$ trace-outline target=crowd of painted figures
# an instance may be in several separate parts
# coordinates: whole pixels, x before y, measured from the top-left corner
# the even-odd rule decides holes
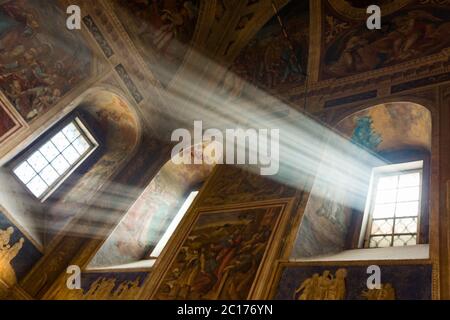
[[[68,47],[64,34],[58,38],[44,30],[39,10],[34,7],[35,5],[25,0],[17,0],[0,4],[0,64],[0,88],[11,102],[17,109],[24,119],[28,121],[50,108],[67,92],[88,74],[88,66],[79,60],[80,50],[74,47],[72,53]],[[68,46],[79,46],[78,40]]]

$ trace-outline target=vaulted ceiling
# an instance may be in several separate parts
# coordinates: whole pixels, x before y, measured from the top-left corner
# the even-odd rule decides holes
[[[289,114],[289,107],[320,114],[337,105],[388,93],[392,90],[404,90],[400,83],[416,79],[423,74],[434,75],[449,69],[449,61],[450,4],[446,1],[416,0],[378,1],[383,14],[382,29],[373,31],[366,28],[367,13],[363,2],[346,0],[299,1],[277,0],[103,0],[95,1],[79,0],[83,19],[81,32],[66,30],[64,8],[73,2],[62,0],[57,2],[2,1],[0,12],[4,25],[1,32],[0,69],[1,108],[0,141],[4,141],[0,155],[8,154],[22,142],[39,134],[40,127],[57,120],[61,111],[68,112],[76,106],[77,98],[89,89],[98,88],[122,91],[136,108],[138,116],[154,134],[167,141],[170,130],[201,116],[210,126],[217,119],[247,108],[246,102],[255,106],[249,114]],[[249,115],[240,119],[248,121]],[[280,98],[284,103],[275,103]]]

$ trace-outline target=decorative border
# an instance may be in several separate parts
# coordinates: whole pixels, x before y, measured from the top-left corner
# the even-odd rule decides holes
[[[329,108],[344,104],[348,104],[363,100],[371,99],[377,97],[378,90],[372,90],[370,91],[369,91],[353,95],[339,98],[326,101],[324,107],[325,108]]]
[[[0,137],[0,143],[2,143],[9,139],[11,136],[22,128],[26,126],[25,121],[21,122],[20,120],[20,116],[16,116],[14,112],[9,108],[8,107],[9,103],[7,98],[0,91],[0,107],[13,122],[14,126],[1,136]]]
[[[430,76],[410,81],[405,82],[395,85],[391,87],[391,93],[396,93],[404,91],[429,85],[433,85],[442,83],[448,81],[450,81],[450,72],[446,72],[448,73],[437,74],[439,75]]]
[[[139,91],[137,87],[122,64],[118,64],[115,68],[116,71],[126,86],[130,93],[138,104],[143,101],[143,97]]]
[[[91,16],[87,15],[82,19],[84,23],[98,44],[107,58],[109,58],[114,55],[114,51],[113,50],[106,39],[103,34],[98,27]]]

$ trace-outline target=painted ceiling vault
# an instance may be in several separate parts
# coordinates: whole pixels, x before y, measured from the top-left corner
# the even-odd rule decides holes
[[[0,192],[0,232],[8,253],[8,272],[12,283],[18,282],[38,297],[54,284],[74,257],[94,268],[112,267],[145,259],[160,238],[163,228],[180,208],[189,192],[199,187],[212,172],[213,165],[179,166],[167,162],[172,146],[170,135],[180,122],[191,127],[194,120],[205,119],[220,128],[229,125],[272,123],[273,119],[286,121],[288,128],[301,128],[297,111],[311,113],[312,117],[331,126],[355,143],[379,153],[408,148],[430,149],[437,126],[433,123],[450,95],[450,0],[440,0],[90,0],[0,0],[0,187],[9,190]],[[83,114],[100,133],[101,153],[69,183],[65,181],[54,202],[22,201],[21,194],[13,192],[3,173],[12,177],[9,166],[50,128],[73,112]],[[301,201],[294,189],[270,180],[264,182],[239,172],[221,180],[225,175],[214,175],[214,184],[197,203],[209,207],[288,198]],[[308,256],[341,250],[345,245],[350,213],[331,201],[319,200],[308,203],[303,228],[326,232],[305,234],[299,239],[311,248],[301,253]],[[259,235],[245,240],[262,251],[270,233],[264,231],[274,212],[268,209],[259,216],[268,218],[249,223],[249,230],[261,227]],[[366,29],[366,7],[373,2],[381,6],[383,28],[375,31]],[[67,30],[65,8],[71,4],[80,5],[82,15],[81,30]],[[127,194],[114,195],[121,208],[108,201],[107,192],[116,185],[132,188],[134,197]],[[236,272],[246,286],[256,271]],[[125,279],[137,289],[143,280],[140,275]],[[92,282],[107,291],[112,279]],[[239,218],[238,212],[225,214],[223,220]],[[280,115],[278,105],[288,111]],[[94,207],[100,215],[89,215]],[[254,259],[250,271],[259,266]],[[225,234],[233,233],[234,228],[225,229]]]
[[[307,1],[275,0],[280,20],[275,15],[271,0],[159,0],[114,0],[95,3],[80,0],[84,17],[82,32],[65,30],[57,33],[65,21],[61,5],[65,2],[20,0],[16,1],[2,1],[0,7],[0,87],[4,96],[0,113],[0,141],[16,131],[25,130],[27,124],[45,114],[62,100],[70,102],[69,96],[101,78],[105,73],[94,72],[95,67],[94,59],[110,62],[137,104],[149,106],[142,116],[154,119],[150,112],[167,110],[175,106],[165,104],[164,97],[174,93],[170,85],[176,77],[178,84],[189,83],[189,92],[196,92],[196,85],[203,91],[206,83],[210,90],[236,98],[251,95],[253,86],[292,103],[293,108],[299,108],[306,88],[311,96],[310,111],[320,112],[332,81],[359,77],[366,80],[375,71],[393,74],[392,68],[396,66],[421,66],[448,53],[450,26],[450,4],[446,1],[405,0],[395,1],[378,1],[383,13],[382,29],[374,33],[365,27],[365,2],[337,0]],[[321,101],[315,104],[316,94]],[[280,21],[286,30],[284,36]],[[33,65],[27,70],[24,65]]]
[[[418,104],[407,102],[396,102],[377,105],[358,112],[344,119],[337,125],[336,129],[357,143],[375,151],[385,151],[402,149],[407,148],[420,148],[431,151],[431,138],[432,126],[431,115],[428,109]]]
[[[36,0],[38,1],[18,0],[20,1],[1,1],[0,8],[0,88],[23,119],[28,122],[43,114],[52,107],[68,92],[81,83],[85,78],[89,77],[92,64],[92,53],[79,32],[71,32],[64,27],[66,23],[64,13],[55,1]],[[1,131],[8,127],[3,118]]]

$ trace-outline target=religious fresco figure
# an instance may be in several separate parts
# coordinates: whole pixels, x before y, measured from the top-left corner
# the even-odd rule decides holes
[[[144,57],[148,66],[156,75],[163,84],[167,85],[182,63],[190,42],[194,34],[199,11],[200,0],[162,0],[158,1],[148,0],[115,0],[115,11],[119,19],[139,50]],[[153,64],[157,62],[157,67]]]
[[[325,50],[323,74],[324,78],[348,76],[357,73],[373,70],[409,60],[436,53],[450,45],[450,41],[447,36],[450,31],[450,23],[447,18],[449,13],[448,8],[418,8],[403,11],[394,15],[383,23],[382,29],[375,33],[370,31],[363,25],[353,27],[344,32],[331,44]]]
[[[27,0],[18,0],[16,1],[3,1],[0,6],[0,88],[25,120],[30,121],[50,108],[66,93],[88,76],[90,71],[91,53],[80,34],[63,30],[63,32],[56,31],[65,20],[65,16],[58,6],[52,2],[39,2]]]
[[[17,242],[11,246],[9,243],[12,235],[14,231],[13,227],[10,227],[5,230],[0,230],[0,278],[6,283],[11,286],[15,285],[17,282],[16,274],[14,269],[11,264],[11,262],[17,255],[22,248],[24,243],[24,238],[20,238],[18,242]]]
[[[175,261],[163,281],[156,296],[157,299],[246,299],[266,250],[273,228],[273,222],[277,215],[272,211],[264,209],[258,209],[258,215],[243,214],[239,212],[207,215],[202,216],[197,225],[187,237],[179,252]],[[210,220],[213,216],[219,218],[220,223],[214,222],[210,225]]]
[[[294,292],[293,298],[299,300],[344,300],[346,292],[345,281],[347,274],[347,270],[342,268],[341,268],[336,271],[334,277],[329,270],[325,270],[321,276],[317,273],[302,282],[300,286]]]

